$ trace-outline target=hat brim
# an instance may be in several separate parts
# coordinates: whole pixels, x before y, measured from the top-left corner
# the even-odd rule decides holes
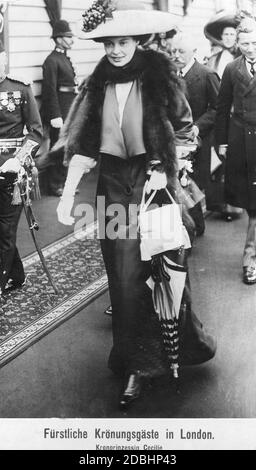
[[[77,38],[89,40],[109,37],[132,36],[144,35],[149,34],[165,32],[177,28],[174,23],[173,16],[169,13],[152,10],[119,10],[113,12],[113,18],[107,19],[106,22],[99,25],[93,30],[89,32],[83,32],[83,20],[81,19],[77,24]]]
[[[222,45],[221,35],[225,27],[232,27],[237,28],[240,21],[236,14],[234,14],[222,11],[217,14],[205,25],[204,29],[204,33],[207,39],[208,39],[213,43],[218,45]]]

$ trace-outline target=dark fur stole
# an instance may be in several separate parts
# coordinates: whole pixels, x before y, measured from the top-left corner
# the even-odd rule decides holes
[[[161,161],[164,169],[169,175],[175,175],[177,168],[174,125],[175,129],[182,127],[180,119],[184,117],[184,112],[190,118],[189,112],[175,68],[169,59],[165,54],[149,50],[151,51],[136,51],[136,66],[129,69],[126,74],[126,81],[137,78],[141,81],[144,122],[143,126],[144,144],[146,149],[148,161],[156,159]],[[66,165],[75,153],[82,154],[97,159],[99,154],[101,127],[101,119],[105,88],[106,84],[111,81],[117,82],[124,81],[122,70],[122,79],[118,80],[118,74],[111,74],[116,67],[109,67],[107,58],[103,57],[93,73],[85,83],[73,104],[61,132],[57,146],[65,143],[65,159]],[[188,140],[191,130],[188,125]]]

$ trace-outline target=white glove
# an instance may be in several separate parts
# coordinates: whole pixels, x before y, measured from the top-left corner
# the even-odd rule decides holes
[[[60,201],[58,205],[57,210],[58,221],[63,224],[66,225],[71,225],[74,223],[75,219],[70,215],[74,202],[74,196],[70,195],[70,196],[61,197]]]
[[[74,202],[74,198],[76,189],[84,173],[89,173],[91,169],[95,167],[97,163],[95,159],[81,155],[75,154],[72,158],[69,165],[68,172],[62,196],[59,204],[57,208],[58,221],[66,225],[72,225],[75,219],[70,215]]]
[[[17,173],[21,170],[22,166],[19,159],[16,157],[15,157],[7,160],[0,168],[0,172],[7,173],[5,172],[10,172]]]
[[[68,196],[74,196],[77,187],[84,173],[90,173],[91,169],[95,167],[97,163],[95,159],[78,154],[75,154],[72,158],[69,164],[68,172],[63,192],[63,197]]]
[[[52,127],[57,129],[61,129],[63,125],[63,119],[60,117],[56,118],[52,119],[51,118],[50,123]]]
[[[165,172],[160,172],[156,170],[153,170],[151,173],[150,179],[148,181],[146,189],[146,193],[148,194],[153,190],[159,190],[165,188],[167,185],[167,177]]]

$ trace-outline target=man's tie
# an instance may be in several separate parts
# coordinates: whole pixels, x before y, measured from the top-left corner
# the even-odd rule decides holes
[[[183,78],[184,76],[182,69],[180,69],[179,72],[178,76],[179,74],[179,77]]]
[[[250,72],[252,75],[253,77],[255,74],[255,69],[254,68],[255,62],[249,62],[250,66]]]

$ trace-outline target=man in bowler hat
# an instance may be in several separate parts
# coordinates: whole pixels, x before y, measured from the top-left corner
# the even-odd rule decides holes
[[[67,21],[63,20],[59,20],[54,24],[52,37],[55,42],[55,48],[48,56],[44,62],[43,67],[42,100],[41,114],[43,122],[49,129],[50,145],[50,149],[58,139],[60,130],[67,115],[74,98],[77,93],[77,82],[75,70],[71,60],[67,55],[67,51],[71,49],[73,44],[73,34]],[[61,197],[66,176],[66,169],[63,165],[63,156],[61,152],[60,153],[51,155],[55,165],[49,167],[48,172],[48,189],[50,194]]]

